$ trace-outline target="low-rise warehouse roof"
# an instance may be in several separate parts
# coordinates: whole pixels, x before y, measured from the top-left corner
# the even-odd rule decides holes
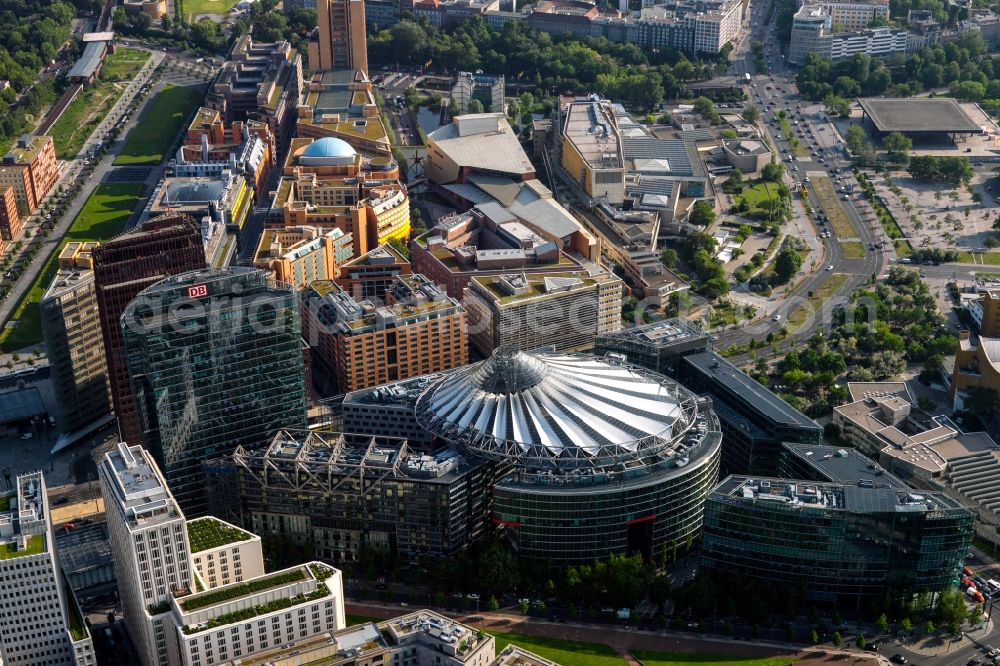
[[[979,133],[981,129],[960,106],[957,101],[951,98],[862,98],[858,100],[864,113],[880,133]]]

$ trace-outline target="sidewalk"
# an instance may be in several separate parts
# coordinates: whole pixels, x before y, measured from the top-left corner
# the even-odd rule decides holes
[[[953,652],[972,646],[981,646],[985,644],[979,639],[986,639],[992,632],[994,628],[994,621],[990,620],[980,629],[969,631],[963,631],[961,639],[953,639],[952,637],[938,634],[929,637],[925,636],[919,638],[907,640],[898,638],[892,641],[892,645],[899,645],[912,652],[928,657],[948,655]],[[990,647],[997,647],[991,644]]]

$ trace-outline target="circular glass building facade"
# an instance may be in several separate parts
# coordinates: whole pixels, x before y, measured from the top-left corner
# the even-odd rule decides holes
[[[700,530],[705,499],[717,482],[721,437],[718,422],[708,404],[667,377],[621,364],[610,358],[555,353],[533,354],[501,348],[489,360],[450,373],[423,393],[417,403],[417,420],[429,431],[476,454],[504,463],[510,471],[494,488],[493,520],[505,526],[520,555],[561,564],[581,563],[636,551],[655,559],[687,544]]]

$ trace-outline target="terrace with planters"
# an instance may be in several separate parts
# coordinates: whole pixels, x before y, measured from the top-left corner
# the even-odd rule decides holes
[[[188,536],[192,555],[204,551],[236,543],[250,540],[254,538],[253,534],[213,517],[206,517],[187,521]]]
[[[174,600],[184,634],[191,635],[307,603],[321,600],[334,594],[325,581],[335,574],[336,570],[320,563],[311,563],[283,570],[250,580],[225,586],[206,592],[187,596]]]

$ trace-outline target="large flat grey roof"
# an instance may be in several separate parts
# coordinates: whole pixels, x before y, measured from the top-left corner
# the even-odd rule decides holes
[[[791,454],[814,470],[828,481],[849,484],[862,480],[883,483],[893,488],[907,490],[908,486],[894,475],[885,472],[880,465],[852,448],[794,443],[784,443],[783,445]]]
[[[683,356],[684,361],[727,388],[731,393],[741,396],[755,407],[762,414],[773,422],[793,426],[820,429],[816,422],[806,416],[715,352],[707,351]]]
[[[978,133],[982,130],[969,116],[953,98],[863,98],[858,100],[864,112],[870,119],[879,132],[949,133],[954,132]]]
[[[46,410],[37,387],[30,387],[0,394],[0,424],[11,423],[46,414]]]

